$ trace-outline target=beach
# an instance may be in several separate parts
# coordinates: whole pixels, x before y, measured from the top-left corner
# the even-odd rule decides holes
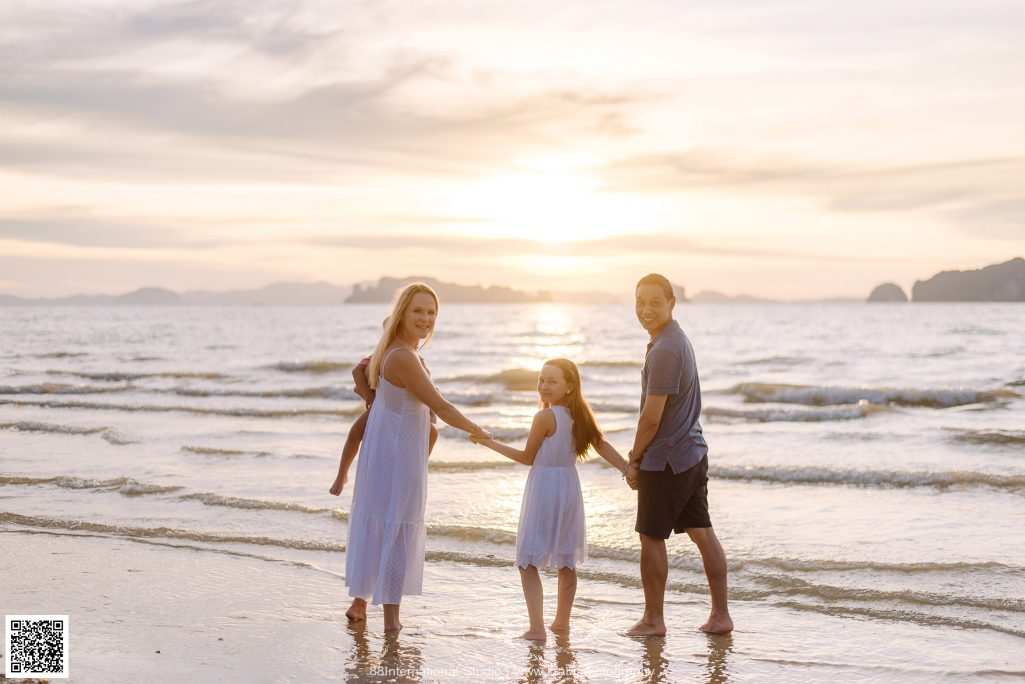
[[[69,614],[71,681],[485,681],[576,682],[1009,681],[1025,677],[1025,552],[1020,542],[1025,516],[1025,362],[1016,348],[1025,331],[1020,305],[848,305],[677,306],[677,316],[695,346],[704,394],[703,425],[710,445],[710,515],[729,559],[734,634],[712,638],[695,629],[708,615],[708,598],[699,557],[686,537],[669,540],[668,637],[642,640],[622,636],[643,610],[633,520],[635,497],[615,471],[594,459],[579,466],[588,520],[589,560],[582,566],[571,631],[539,646],[516,640],[527,620],[512,556],[525,471],[445,427],[429,465],[428,536],[423,595],[402,602],[403,630],[397,638],[383,635],[380,609],[372,607],[365,627],[346,624],[343,570],[351,483],[338,499],[327,494],[349,424],[362,412],[348,372],[373,346],[386,307],[0,308],[0,609],[6,614]],[[438,386],[460,409],[510,443],[522,443],[536,407],[535,376],[545,358],[565,356],[579,362],[586,391],[611,442],[625,454],[633,437],[645,338],[629,307],[442,304],[436,339],[423,351]],[[549,620],[554,611],[555,576],[544,576]]]

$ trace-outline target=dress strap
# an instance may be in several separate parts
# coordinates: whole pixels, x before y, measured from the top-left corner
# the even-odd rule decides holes
[[[388,359],[392,353],[402,348],[403,347],[395,347],[387,352],[385,356],[382,361],[380,368],[379,373],[384,374],[386,364]]]

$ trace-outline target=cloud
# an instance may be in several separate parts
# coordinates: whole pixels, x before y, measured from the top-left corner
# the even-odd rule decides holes
[[[75,215],[75,211],[68,211],[69,216],[42,218],[0,218],[0,239],[62,244],[91,247],[153,248],[158,247],[207,248],[227,244],[227,240],[197,239],[178,229],[150,221],[115,221]]]

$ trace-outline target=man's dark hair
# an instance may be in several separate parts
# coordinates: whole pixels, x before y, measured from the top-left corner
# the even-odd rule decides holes
[[[662,287],[667,300],[671,299],[675,296],[673,287],[669,280],[664,275],[652,273],[645,276],[638,281],[635,290],[643,285],[657,285]]]

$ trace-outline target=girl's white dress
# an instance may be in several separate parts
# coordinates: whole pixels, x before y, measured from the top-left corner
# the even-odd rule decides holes
[[[383,376],[387,355],[382,364],[376,396],[369,413],[358,461],[352,505],[350,511],[345,580],[350,596],[368,599],[374,604],[399,604],[403,595],[421,594],[425,551],[425,517],[430,410],[409,391],[391,384]]]
[[[522,502],[517,536],[516,565],[525,568],[532,565],[539,568],[549,566],[574,568],[587,557],[585,513],[580,482],[576,467],[577,458],[573,448],[573,418],[566,407],[552,406],[557,426],[556,431],[542,442],[528,474]]]

